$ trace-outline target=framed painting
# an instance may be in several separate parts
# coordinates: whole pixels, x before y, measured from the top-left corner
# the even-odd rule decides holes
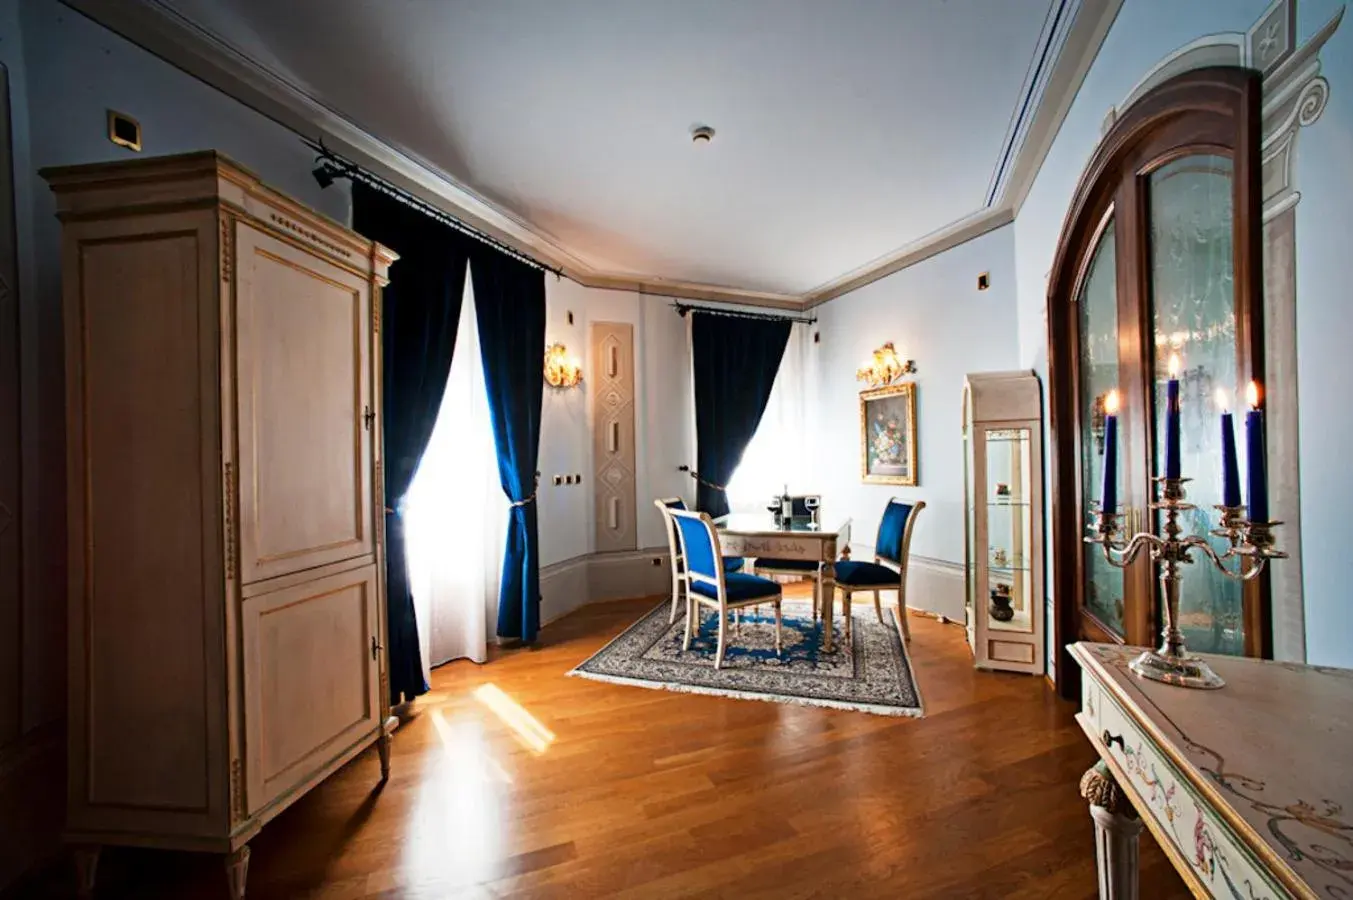
[[[915,383],[909,382],[861,392],[860,398],[861,456],[861,476],[865,483],[917,486],[916,413]]]

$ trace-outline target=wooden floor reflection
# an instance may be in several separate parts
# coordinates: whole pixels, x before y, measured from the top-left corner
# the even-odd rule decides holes
[[[453,663],[434,672],[433,692],[416,703],[395,738],[392,781],[377,791],[378,763],[374,751],[359,758],[267,827],[251,846],[250,898],[438,898],[752,897],[801,898],[1095,897],[1092,826],[1076,782],[1095,757],[1063,704],[1040,678],[974,672],[960,627],[914,616],[912,654],[928,717],[918,720],[654,691],[565,678],[563,674],[652,606],[651,599],[591,606],[544,630],[539,649],[507,652],[488,665]],[[99,897],[220,898],[226,896],[218,860],[209,857],[112,849],[101,861]],[[1186,897],[1188,891],[1144,832],[1142,897]],[[66,896],[71,875],[59,868],[26,889],[25,896]]]

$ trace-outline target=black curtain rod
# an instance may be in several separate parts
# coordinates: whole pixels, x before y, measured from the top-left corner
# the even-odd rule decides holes
[[[798,324],[812,324],[817,322],[816,316],[802,317],[781,314],[761,313],[673,302],[672,306],[679,316],[685,317],[688,312],[695,311],[722,316],[774,321],[787,321]]]
[[[523,253],[500,240],[454,217],[417,196],[379,176],[317,142],[302,137],[302,142],[318,154],[313,174],[322,189],[328,187],[335,179],[342,178],[360,182],[434,219],[507,255],[531,266],[564,277],[562,270],[546,264]]]

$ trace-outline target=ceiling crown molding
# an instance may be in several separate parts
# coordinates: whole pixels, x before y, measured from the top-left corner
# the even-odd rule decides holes
[[[707,301],[787,309],[802,309],[819,305],[1012,222],[1123,0],[1081,0],[1048,79],[1027,89],[1043,88],[1036,99],[1036,112],[1024,136],[998,202],[800,295],[787,294],[602,271],[579,257],[546,232],[482,196],[418,154],[377,137],[300,87],[265,67],[158,0],[60,0],[68,6],[298,134],[319,140],[433,205],[560,271],[584,286]]]

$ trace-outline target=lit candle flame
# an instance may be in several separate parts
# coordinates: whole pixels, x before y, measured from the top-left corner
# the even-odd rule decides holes
[[[1104,405],[1105,412],[1109,415],[1115,415],[1119,412],[1120,400],[1118,391],[1114,389],[1107,394]]]
[[[1225,388],[1219,387],[1215,391],[1216,403],[1222,413],[1229,411],[1229,397]]]
[[[1248,404],[1251,409],[1257,409],[1259,405],[1259,388],[1257,382],[1250,381],[1246,390],[1246,395]]]
[[[1180,360],[1177,353],[1172,353],[1169,362],[1168,367],[1169,377],[1173,379],[1178,377],[1180,366]]]

